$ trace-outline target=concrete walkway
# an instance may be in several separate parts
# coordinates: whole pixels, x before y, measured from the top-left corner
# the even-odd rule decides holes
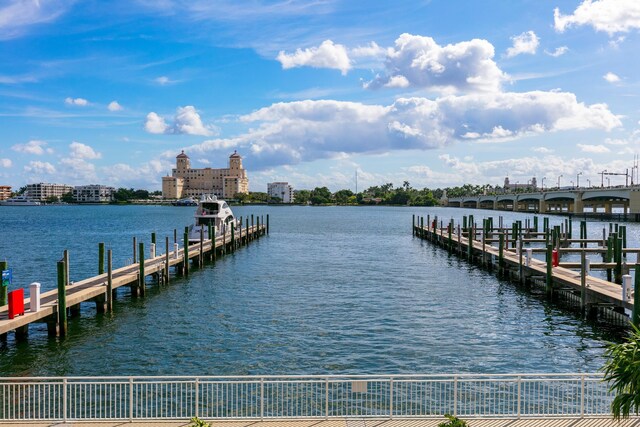
[[[404,419],[400,420],[348,419],[337,419],[333,420],[259,421],[216,421],[210,423],[211,427],[437,427],[443,419]],[[535,419],[477,419],[467,420],[469,427],[640,427],[640,418],[635,418],[618,422],[605,418],[583,418],[543,419],[537,418]],[[188,427],[190,422],[171,422],[150,420],[143,422],[139,421],[131,422],[83,422],[49,423],[36,422],[26,423],[0,423],[1,426],[24,427]]]

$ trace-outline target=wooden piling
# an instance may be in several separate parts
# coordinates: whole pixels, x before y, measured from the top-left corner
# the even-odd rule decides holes
[[[635,269],[635,275],[634,273],[635,278],[634,283],[634,296],[632,318],[632,322],[636,327],[640,327],[640,264],[636,264]]]
[[[586,254],[583,250],[581,253],[581,291],[580,296],[581,306],[581,310],[584,314],[586,307],[586,286],[587,282],[586,267]]]
[[[502,274],[503,270],[504,262],[504,237],[505,237],[503,232],[500,232],[499,237],[499,249],[498,266],[498,270],[499,274]]]
[[[136,255],[137,247],[136,238],[134,235],[133,240],[133,255],[132,260],[133,264],[137,263],[137,253]],[[140,255],[143,256],[143,254]]]
[[[269,232],[269,214],[267,214],[266,217],[266,233],[268,236]]]
[[[151,234],[151,244],[156,244],[156,234],[157,233],[153,232]]]
[[[198,264],[201,268],[203,266],[204,248],[204,230],[202,226],[200,229],[200,233],[199,250]]]
[[[58,334],[61,336],[66,336],[67,332],[67,317],[66,294],[66,273],[65,256],[63,259],[57,263],[58,287],[58,295],[57,318]]]
[[[113,310],[113,287],[112,264],[112,251],[110,248],[107,252],[107,283],[106,304],[106,308],[109,313]]]
[[[3,306],[8,304],[8,286],[4,286],[6,285],[0,283],[0,306]],[[6,261],[0,261],[0,273],[3,271],[8,270],[8,262]]]
[[[140,241],[139,246],[139,253],[140,257],[139,264],[139,271],[138,290],[138,294],[142,296],[145,294],[145,260],[144,243]]]
[[[416,225],[416,221],[415,214],[413,214],[412,217],[412,236],[415,237],[416,235],[416,231],[415,229]]]
[[[104,274],[104,268],[105,248],[105,244],[101,241],[98,245],[98,273],[99,275]]]
[[[169,283],[170,273],[169,269],[170,267],[170,259],[169,238],[170,237],[166,236],[165,241],[166,250],[165,251],[165,272],[164,283],[167,284]]]
[[[610,235],[607,242],[607,247],[606,258],[605,262],[609,263],[612,262],[613,258],[613,239],[612,235]],[[612,280],[612,272],[611,268],[607,268],[606,271],[607,277],[607,281],[611,282]]]
[[[622,277],[623,273],[622,268],[622,239],[618,237],[618,234],[615,234],[614,240],[615,250],[615,261],[616,265],[615,270],[615,283],[622,284]]]
[[[546,258],[546,292],[548,296],[552,296],[553,292],[553,282],[552,263],[552,259],[553,245],[547,245]]]
[[[231,223],[231,252],[235,252],[236,247],[235,232],[235,224],[233,223]]]
[[[184,241],[183,246],[184,244],[183,257],[183,274],[188,277],[189,271],[189,247],[188,232],[185,231],[183,237]]]

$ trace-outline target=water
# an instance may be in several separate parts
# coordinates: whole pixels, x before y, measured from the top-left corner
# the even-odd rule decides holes
[[[574,313],[548,303],[411,235],[411,214],[434,215],[447,219],[473,213],[477,222],[485,215],[504,215],[506,225],[514,218],[525,219],[525,215],[461,209],[370,207],[282,207],[254,206],[233,208],[236,215],[270,215],[271,235],[182,278],[173,278],[169,286],[150,285],[144,298],[131,299],[126,289],[121,290],[113,314],[97,315],[90,304],[83,305],[82,316],[71,320],[67,339],[47,339],[45,325],[31,326],[28,342],[15,343],[12,337],[0,347],[0,372],[4,375],[174,375],[476,373],[595,372],[603,363],[603,347],[610,336],[606,330],[585,322]],[[14,270],[15,287],[39,280],[47,290],[55,287],[55,264],[64,249],[70,249],[72,281],[97,273],[97,242],[104,241],[114,252],[114,266],[124,265],[132,255],[132,235],[149,244],[151,231],[157,232],[160,250],[164,251],[164,237],[192,222],[193,208],[150,206],[50,206],[46,207],[0,208],[3,233],[0,243],[0,258],[6,258]],[[629,223],[629,246],[637,245],[640,227]],[[589,235],[601,235],[602,223],[590,222]],[[552,217],[552,225],[564,219]]]

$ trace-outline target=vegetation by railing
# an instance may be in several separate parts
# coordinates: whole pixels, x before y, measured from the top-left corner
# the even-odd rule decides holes
[[[599,374],[563,374],[557,375],[514,374],[510,375],[443,375],[333,376],[191,377],[83,377],[55,378],[5,378],[0,380],[0,421],[46,420],[103,420],[188,419],[195,417],[206,419],[283,419],[290,418],[319,419],[359,417],[391,418],[420,417],[441,417],[446,414],[468,418],[491,417],[559,417],[609,414],[612,396]]]

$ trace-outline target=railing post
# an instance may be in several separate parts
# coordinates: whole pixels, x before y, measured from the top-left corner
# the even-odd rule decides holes
[[[133,379],[131,376],[129,379],[129,419],[131,423],[133,421],[134,413],[134,397],[133,399],[134,387]]]
[[[585,414],[584,407],[585,387],[585,381],[584,374],[581,374],[581,393],[580,412],[580,417],[584,419],[584,412]]]
[[[199,415],[199,378],[196,378],[195,381],[195,415],[193,416],[198,417]]]
[[[261,422],[264,418],[264,378],[261,378],[260,381],[260,416]]]
[[[454,400],[453,405],[454,403],[453,410],[453,416],[457,416],[457,393],[458,379],[457,375],[455,376],[454,377]]]
[[[325,419],[328,419],[329,415],[329,381],[328,377],[326,378],[325,379]]]
[[[517,418],[520,419],[521,417],[521,376],[518,376],[517,379]]]
[[[68,409],[67,411],[68,403],[67,380],[65,377],[63,380],[63,409],[62,407],[63,413],[63,419],[65,423],[65,425],[68,419]]]
[[[393,379],[391,376],[390,381],[390,389],[389,393],[390,399],[390,419],[393,419],[393,413],[394,409],[393,404],[394,394],[393,383]]]

